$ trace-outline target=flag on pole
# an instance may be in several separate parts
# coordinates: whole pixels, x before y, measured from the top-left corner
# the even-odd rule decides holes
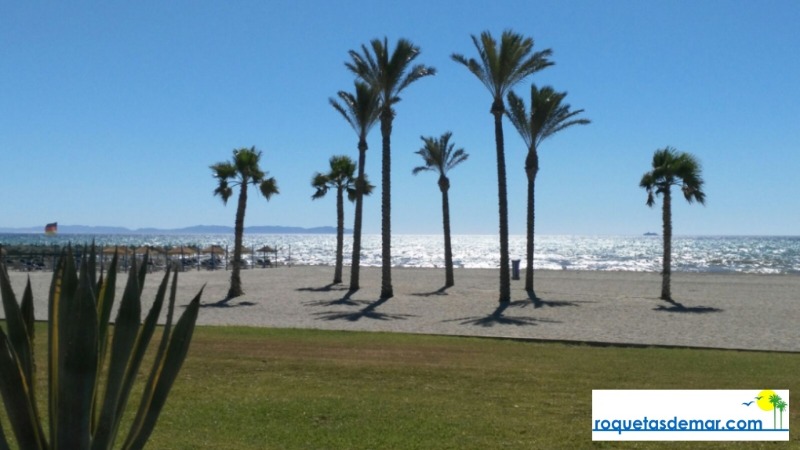
[[[57,228],[58,228],[57,222],[53,222],[55,223],[48,223],[45,227],[45,234],[48,235],[54,235],[58,232]]]

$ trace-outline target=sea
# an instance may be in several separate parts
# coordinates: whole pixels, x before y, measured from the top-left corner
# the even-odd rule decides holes
[[[746,273],[767,274],[800,274],[800,236],[674,236],[672,242],[672,270],[680,272]],[[534,265],[535,269],[611,271],[660,272],[662,263],[663,241],[660,236],[536,235]],[[233,234],[120,234],[98,235],[62,234],[51,236],[40,234],[0,234],[0,246],[28,246],[33,249],[94,243],[99,246],[141,247],[150,246],[166,249],[180,247],[202,249],[216,244],[232,251],[234,239]],[[335,261],[336,238],[335,234],[244,234],[244,245],[255,252],[266,245],[278,250],[273,256],[282,265],[333,265]],[[444,267],[443,237],[439,235],[394,235],[392,239],[392,266],[397,267]],[[453,235],[452,242],[454,266],[464,268],[499,268],[499,238],[495,235]],[[363,235],[361,266],[381,266],[381,235]],[[513,235],[509,239],[511,260],[522,260],[521,267],[525,266],[525,236]],[[350,264],[352,236],[345,236],[344,264]]]

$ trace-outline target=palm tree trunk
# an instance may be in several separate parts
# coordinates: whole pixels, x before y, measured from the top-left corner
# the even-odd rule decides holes
[[[391,156],[390,152],[391,148],[390,140],[392,128],[393,113],[390,107],[385,106],[380,119],[381,123],[382,143],[382,204],[381,208],[382,216],[382,278],[380,299],[387,299],[393,297],[393,290],[391,276],[391,197],[390,193],[391,185],[390,179],[391,169]]]
[[[235,221],[235,229],[234,250],[230,283],[230,287],[227,295],[227,299],[235,298],[244,294],[241,284],[240,271],[240,263],[243,237],[244,221],[247,198],[247,191],[248,181],[246,178],[242,180]]]
[[[451,237],[448,193],[449,187],[449,181],[446,176],[441,176],[439,182],[440,189],[442,193],[443,226],[444,238],[445,267],[446,275],[445,287],[450,287],[454,286],[453,262],[451,244]]]
[[[538,156],[534,148],[528,154],[526,161],[527,191],[527,206],[526,235],[527,239],[526,246],[526,268],[525,289],[531,299],[537,299],[534,289],[534,272],[533,268],[534,262],[534,249],[535,237],[534,233],[535,225],[535,182],[538,169]]]
[[[663,257],[662,284],[661,299],[671,301],[670,283],[671,271],[671,241],[672,235],[671,212],[671,191],[669,186],[664,192],[662,216],[663,222],[663,237],[664,241],[663,245],[664,249]]]
[[[342,282],[343,250],[344,218],[344,209],[343,188],[338,186],[337,191],[337,242],[336,257],[335,270],[333,282],[334,284],[338,284]]]
[[[499,303],[510,303],[510,283],[509,260],[508,227],[508,215],[507,198],[506,177],[502,121],[504,110],[502,99],[498,99],[493,103],[491,112],[494,116],[497,159],[498,187],[499,215],[500,251],[500,288]]]
[[[366,138],[361,136],[358,144],[359,154],[357,188],[357,195],[355,208],[355,212],[353,236],[353,246],[351,263],[350,284],[349,291],[357,291],[360,287],[360,258],[363,210],[364,186],[365,160],[367,147]]]

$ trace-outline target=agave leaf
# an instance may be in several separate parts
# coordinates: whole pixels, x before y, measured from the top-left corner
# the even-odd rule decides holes
[[[87,449],[91,441],[90,426],[95,384],[97,376],[97,317],[94,290],[95,282],[89,272],[89,258],[83,256],[81,260],[81,269],[79,282],[72,295],[66,294],[59,310],[59,320],[61,324],[59,331],[60,354],[59,359],[59,393],[57,442],[59,447],[73,449]]]
[[[0,390],[6,410],[10,424],[21,448],[40,449],[46,448],[43,431],[30,398],[29,387],[25,379],[21,365],[14,352],[10,342],[4,331],[0,327]]]
[[[58,342],[56,338],[58,330],[57,314],[54,313],[61,301],[62,281],[62,276],[65,263],[64,252],[59,259],[53,272],[48,301],[49,302],[48,313],[48,394],[50,433],[50,441],[54,443],[53,438],[55,434],[55,407],[58,401],[57,392],[55,388],[58,378],[57,363]]]
[[[8,441],[5,434],[2,424],[2,422],[0,422],[0,450],[10,450],[8,445],[7,443]]]
[[[200,301],[203,289],[202,288],[186,309],[176,324],[174,332],[167,336],[167,329],[162,339],[168,339],[164,352],[158,355],[147,383],[139,409],[123,448],[128,449],[142,449],[154,428],[159,415],[166,401],[168,394],[187,355],[198,314]],[[174,296],[170,297],[170,313],[174,306]]]
[[[110,317],[114,302],[115,296],[116,284],[118,265],[118,252],[115,252],[108,270],[108,274],[106,278],[99,281],[99,287],[97,297],[98,337],[98,373],[100,373],[105,366],[109,334],[108,330]],[[93,411],[92,434],[95,435],[99,421],[99,414],[98,399],[101,393],[100,379],[99,378],[95,392],[95,399],[93,402]]]
[[[116,318],[113,341],[111,347],[111,357],[107,375],[106,388],[99,420],[92,448],[103,449],[110,447],[120,418],[117,413],[124,380],[126,379],[131,355],[139,332],[141,308],[139,279],[135,260],[131,267],[128,279]]]
[[[10,346],[18,358],[25,378],[29,384],[33,377],[34,364],[33,359],[33,354],[28,327],[13,290],[5,265],[0,266],[0,289],[8,330],[8,337],[10,342]]]
[[[163,305],[169,280],[170,269],[168,268],[160,285],[154,301],[141,329],[130,361],[128,370],[124,381],[117,412],[118,417],[121,417],[124,412],[130,393],[132,387],[136,378],[146,351],[157,325],[157,321]]]
[[[70,317],[65,310],[72,304],[78,285],[78,281],[71,246],[62,253],[57,269],[54,273],[49,302],[49,327],[48,344],[49,352],[48,371],[50,400],[49,405],[50,427],[50,442],[58,442],[57,437],[61,432],[67,432],[59,429],[64,420],[62,414],[70,414],[59,407],[62,393],[61,384],[63,374],[62,370],[64,363],[65,331],[62,326],[65,319]]]

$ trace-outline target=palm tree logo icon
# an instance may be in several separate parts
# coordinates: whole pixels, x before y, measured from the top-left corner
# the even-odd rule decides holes
[[[780,424],[780,429],[783,429],[783,414],[789,404],[772,390],[762,390],[755,399],[759,408],[764,411],[773,411],[773,428],[778,430],[778,424]],[[780,422],[778,422],[778,411],[780,411]]]

